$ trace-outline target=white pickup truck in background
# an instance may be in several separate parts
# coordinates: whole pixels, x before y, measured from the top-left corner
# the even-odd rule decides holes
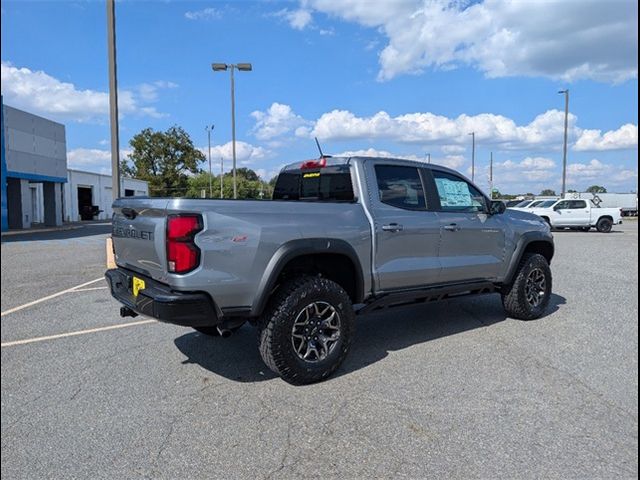
[[[541,217],[553,228],[568,228],[577,230],[588,231],[594,226],[600,233],[610,233],[614,225],[622,223],[622,212],[620,208],[598,208],[592,201],[584,199],[563,199],[546,208],[537,208],[527,209],[528,212],[535,214]]]

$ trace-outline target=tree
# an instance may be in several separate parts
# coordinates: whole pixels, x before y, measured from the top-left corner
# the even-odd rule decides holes
[[[570,189],[566,192],[569,193],[578,193],[577,191],[573,189]]]
[[[596,185],[593,185],[586,189],[586,192],[595,194],[602,193],[607,193],[607,189],[605,187]]]
[[[236,169],[236,173],[237,177],[242,177],[247,180],[252,181],[259,181],[260,179],[257,173],[251,169],[244,167]],[[225,174],[227,176],[233,177],[233,171],[230,171]]]
[[[539,194],[542,196],[556,196],[556,194],[555,190],[549,189],[545,189]]]
[[[123,174],[149,182],[149,191],[151,196],[184,196],[187,192],[189,185],[189,174],[196,174],[200,171],[199,166],[205,159],[204,154],[195,148],[190,136],[180,126],[172,126],[164,132],[146,128],[132,138],[129,143],[133,151],[128,155],[128,159],[123,160],[121,167]]]
[[[237,190],[239,199],[270,199],[272,195],[272,188],[264,182],[252,170],[248,170],[256,176],[248,175],[252,178],[256,178],[256,180],[249,180],[245,177],[245,173],[240,174],[240,169],[237,170]],[[201,198],[204,189],[206,199],[209,198],[209,174],[205,172],[189,177],[189,185],[185,195],[190,198]],[[223,192],[224,198],[228,199],[233,198],[233,179],[232,175],[225,173],[223,176]],[[220,198],[220,175],[212,177],[213,193],[213,198]]]

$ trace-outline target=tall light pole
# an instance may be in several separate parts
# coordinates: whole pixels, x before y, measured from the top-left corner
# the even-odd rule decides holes
[[[211,148],[211,133],[215,126],[216,125],[206,125],[205,129],[208,135],[208,152],[209,174],[209,197],[213,199],[212,184],[212,171]]]
[[[489,180],[490,194],[490,198],[493,199],[493,152],[491,152],[490,157],[490,161]]]
[[[224,197],[223,190],[223,179],[224,175],[223,168],[223,156],[221,156],[220,159],[221,172],[220,177],[220,197],[221,199]]]
[[[468,134],[472,136],[472,182],[474,181],[475,173],[475,132],[472,132]]]
[[[235,69],[242,71],[251,71],[252,67],[251,63],[226,64],[227,63],[212,63],[212,67],[213,71],[223,71],[230,70],[231,90],[231,111],[232,133],[232,145],[233,167],[233,183],[234,199],[238,198],[237,197],[236,161],[236,150],[235,127],[235,95],[234,72]]]
[[[107,14],[107,30],[108,52],[109,88],[110,122],[111,144],[112,189],[113,201],[121,196],[120,174],[119,151],[119,133],[117,79],[116,48],[115,19],[115,0],[107,0],[106,4]]]
[[[427,158],[427,163],[430,164],[431,162],[431,154],[429,153],[425,153],[425,155]]]
[[[568,131],[568,121],[569,99],[569,90],[565,89],[558,92],[560,94],[565,94],[565,105],[564,128],[563,160],[562,187],[562,198],[564,198],[566,191],[566,183],[567,161],[567,153]]]

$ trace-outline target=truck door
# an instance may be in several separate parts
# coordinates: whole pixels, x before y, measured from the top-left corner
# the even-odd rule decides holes
[[[555,205],[552,222],[554,227],[562,227],[587,225],[591,222],[589,217],[590,213],[585,200],[563,200]]]
[[[440,270],[438,250],[440,231],[437,215],[433,212],[429,211],[421,174],[418,168],[414,166],[390,165],[382,163],[366,162],[367,177],[376,180],[369,183],[371,187],[370,196],[375,233],[374,246],[374,263],[379,289],[388,290],[416,287],[437,282]]]
[[[571,214],[570,219],[572,223],[569,225],[582,226],[588,226],[591,222],[591,210],[588,205],[586,200],[570,200],[570,204],[569,206]]]
[[[491,280],[497,278],[502,270],[505,247],[505,222],[501,215],[489,215],[488,200],[478,189],[463,178],[451,173],[433,169],[431,172],[433,180],[432,187],[436,190],[439,203],[436,208],[441,230],[441,241],[439,256],[442,268],[439,283],[454,283],[478,280]]]

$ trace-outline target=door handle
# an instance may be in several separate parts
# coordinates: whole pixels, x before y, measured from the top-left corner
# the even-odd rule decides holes
[[[403,226],[399,224],[395,223],[392,223],[387,225],[383,225],[382,228],[383,231],[394,232],[402,231],[403,230]]]
[[[445,225],[443,228],[444,230],[454,232],[461,230],[461,228],[456,224],[452,224],[448,225]]]

